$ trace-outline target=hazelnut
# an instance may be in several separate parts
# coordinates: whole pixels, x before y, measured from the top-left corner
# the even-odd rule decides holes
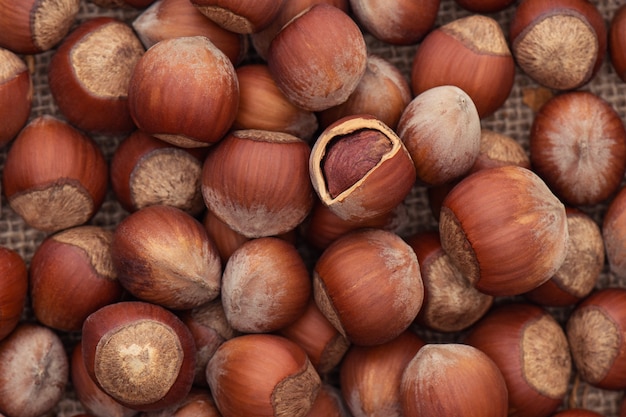
[[[285,0],[191,0],[191,3],[205,16],[223,28],[235,33],[245,34],[249,34],[257,32],[267,27],[278,14]]]
[[[202,224],[192,216],[174,207],[162,205],[156,205],[141,209],[124,218],[114,230],[111,253],[113,265],[118,275],[119,281],[126,290],[137,298],[172,309],[187,309],[199,306],[214,299],[219,295],[221,283],[221,262],[213,243],[208,236]]]
[[[394,45],[406,45],[415,44],[421,40],[433,27],[437,18],[440,4],[440,0],[429,0],[416,2],[408,0],[396,0],[391,2],[381,3],[374,0],[350,0],[351,9],[355,16],[355,20],[376,38],[386,43]]]
[[[272,77],[266,64],[247,64],[236,68],[240,92],[240,102],[237,115],[233,125],[234,129],[252,129],[274,131],[288,133],[309,142],[318,128],[318,121],[315,113],[300,108],[291,103],[278,87]]]
[[[220,140],[230,128],[235,118],[239,100],[239,90],[235,70],[229,58],[207,38],[203,36],[193,36],[164,39],[145,52],[136,65],[131,77],[128,94],[128,100],[131,116],[139,129],[160,139],[181,147],[198,147],[207,146]]]
[[[605,264],[605,249],[601,229],[594,219],[580,210],[567,206],[566,212],[569,237],[566,256],[562,265],[553,277],[545,283],[525,294],[528,300],[547,306],[559,306],[572,305],[580,301],[592,292],[599,280]]]
[[[407,80],[397,67],[388,60],[379,56],[369,54],[367,60],[367,66],[364,74],[354,91],[345,102],[325,110],[319,113],[320,125],[325,128],[334,122],[344,117],[359,114],[369,114],[377,118],[391,128],[395,129],[402,113],[412,98],[410,87]]]
[[[521,69],[532,79],[543,86],[558,90],[570,90],[583,86],[596,74],[603,61],[607,47],[607,32],[603,16],[592,2],[581,0],[559,0],[548,2],[541,0],[523,0],[517,7],[510,23],[509,37],[514,58]]]
[[[242,35],[224,29],[206,17],[188,0],[155,0],[152,5],[141,12],[132,22],[132,26],[145,48],[148,49],[161,40],[178,37],[199,36],[205,36],[230,59],[234,66],[239,64],[246,54],[248,47],[247,39]]]
[[[9,149],[3,171],[3,190],[11,207],[29,226],[42,231],[53,232],[83,224],[93,217],[103,203],[107,188],[108,176],[108,167],[102,152],[94,140],[57,118],[50,116],[39,116],[31,121],[18,135]]]
[[[206,371],[206,376],[217,407],[223,417],[232,417],[258,414],[256,415],[303,417],[310,411],[321,387],[321,381],[303,349],[293,342],[281,336],[263,333],[243,335],[229,340],[223,343],[209,362]]]
[[[437,231],[424,231],[412,235],[407,238],[407,242],[416,253],[424,286],[424,298],[422,306],[416,318],[417,323],[433,330],[441,332],[456,332],[466,329],[478,321],[492,306],[494,297],[478,291],[471,283],[454,265],[443,249]]]
[[[138,414],[138,411],[123,406],[102,390],[98,386],[91,378],[88,373],[82,355],[82,341],[79,340],[76,345],[72,348],[70,355],[70,377],[77,399],[84,409],[94,417],[132,417]]]
[[[313,279],[314,298],[319,309],[334,327],[352,343],[359,345],[371,346],[388,342],[407,329],[414,320],[422,304],[424,290],[417,258],[412,248],[393,232],[375,229],[360,229],[344,235],[333,242],[321,255],[314,266]]]
[[[320,3],[312,6],[295,17],[284,26],[271,42],[267,57],[269,69],[277,85],[294,104],[307,110],[320,111],[343,103],[355,90],[366,69],[367,61],[367,50],[364,38],[359,28],[349,15],[340,9],[324,3]]]
[[[307,216],[313,204],[313,190],[309,179],[308,164],[310,152],[310,146],[300,138],[285,133],[256,130],[240,130],[229,133],[220,143],[210,149],[203,166],[202,179],[202,192],[206,206],[211,212],[235,231],[249,238],[279,235],[295,229]]]
[[[594,292],[578,304],[568,317],[566,325],[566,332],[571,350],[572,359],[581,380],[586,382],[593,386],[610,390],[623,390],[626,386],[625,372],[626,358],[623,336],[626,323],[626,290],[618,287],[607,287]]]
[[[415,96],[435,86],[454,85],[462,89],[470,96],[476,107],[481,119],[491,115],[502,106],[510,94],[514,83],[515,63],[504,34],[498,22],[494,18],[477,14],[456,19],[432,30],[422,41],[416,51],[411,68],[411,83]]]
[[[465,337],[464,342],[475,347],[483,352],[495,362],[504,377],[508,391],[509,410],[517,416],[524,417],[548,417],[558,409],[567,393],[572,372],[572,360],[566,335],[561,326],[549,312],[540,307],[524,303],[512,303],[500,305],[492,310],[475,325]]]
[[[120,300],[123,290],[113,266],[111,256],[111,244],[114,232],[95,226],[77,226],[54,234],[46,238],[36,249],[30,264],[30,296],[33,313],[39,322],[57,330],[66,331],[80,331],[87,316],[102,307]]]
[[[249,35],[253,47],[255,51],[263,60],[267,60],[268,51],[272,40],[284,25],[302,12],[303,12],[314,4],[325,3],[338,8],[347,13],[349,12],[349,0],[284,0],[283,4],[275,18],[271,22],[268,27],[258,32],[253,33]]]
[[[188,328],[171,312],[164,308],[154,304],[138,301],[124,301],[106,306],[89,315],[82,327],[82,356],[89,376],[103,391],[125,407],[141,411],[155,410],[176,404],[183,400],[191,390],[195,366],[195,343]]]
[[[33,96],[33,83],[30,73],[26,64],[19,56],[7,49],[0,48],[0,112],[3,116],[3,122],[0,128],[0,146],[4,146],[12,140],[26,124],[31,112]]]
[[[479,410],[482,417],[504,417],[508,415],[507,390],[502,374],[494,362],[480,350],[468,345],[457,343],[443,343],[439,344],[427,344],[421,348],[409,362],[403,374],[400,389],[400,398],[404,417],[426,417],[464,415],[469,411]]]
[[[397,129],[398,134],[410,154],[416,169],[418,182],[428,185],[439,185],[453,181],[465,175],[472,167],[479,153],[481,137],[480,118],[476,107],[470,96],[458,87],[450,85],[432,87],[421,93],[410,102],[404,110],[399,121]]]
[[[0,412],[8,416],[31,417],[38,417],[51,412],[64,396],[69,380],[69,360],[66,354],[62,340],[54,331],[47,327],[40,324],[21,322],[11,334],[0,342],[0,389],[4,393],[0,398]]]
[[[8,49],[18,54],[35,54],[50,50],[58,44],[67,34],[74,23],[78,14],[80,6],[80,0],[25,0],[21,1],[7,0],[0,0],[0,8],[3,12],[0,16],[0,25],[3,29],[0,34],[0,47]]]
[[[340,385],[342,394],[348,407],[354,416],[374,416],[399,417],[403,416],[400,395],[400,389],[403,373],[420,348],[424,346],[425,342],[410,330],[406,330],[395,338],[385,343],[375,346],[351,346],[340,365]]]
[[[144,52],[144,48],[130,26],[120,21],[106,17],[96,17],[88,20],[77,27],[64,39],[51,58],[48,74],[50,91],[61,112],[72,125],[84,131],[103,133],[116,133],[129,132],[135,128],[128,106],[128,89],[131,76],[135,65]]]
[[[311,294],[311,281],[305,263],[295,246],[281,239],[273,237],[260,237],[246,242],[233,252],[226,265],[222,277],[221,297],[227,321],[235,329],[244,333],[266,333],[275,331],[292,323],[303,314]]]
[[[321,376],[325,376],[331,373],[341,361],[350,346],[350,344],[344,336],[340,334],[322,313],[312,297],[311,297],[303,314],[292,323],[279,329],[277,333],[291,340],[304,349],[314,367]]]
[[[0,245],[0,277],[3,277],[0,281],[0,341],[4,339],[18,326],[23,315],[26,304],[28,293],[28,274],[26,262],[19,253],[14,250]]]
[[[559,94],[544,104],[536,114],[531,129],[529,138],[530,158],[533,169],[561,199],[573,205],[590,205],[597,204],[607,199],[617,190],[626,171],[626,130],[620,116],[610,103],[590,92],[577,91]]]
[[[479,171],[464,178],[446,196],[442,204],[439,222],[439,229],[442,247],[462,274],[480,291],[494,296],[517,295],[531,290],[542,284],[555,274],[565,260],[568,238],[567,220],[564,206],[537,175],[528,169],[516,166],[505,166]]]
[[[358,222],[382,216],[396,208],[409,193],[415,182],[415,167],[408,151],[402,141],[391,128],[372,116],[366,115],[355,115],[342,118],[325,129],[314,143],[309,160],[309,173],[312,184],[321,202],[343,220]]]
[[[202,164],[206,153],[204,148],[180,148],[158,139],[139,130],[138,129],[120,142],[113,154],[110,167],[111,185],[117,199],[127,211],[132,212],[148,206],[161,204],[176,207],[192,215],[199,215],[206,208],[201,193],[201,178]]]

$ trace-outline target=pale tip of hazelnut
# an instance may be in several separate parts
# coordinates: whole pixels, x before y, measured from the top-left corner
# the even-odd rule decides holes
[[[36,47],[41,51],[46,51],[50,49],[59,42],[69,31],[72,26],[79,11],[81,0],[40,0],[35,8],[33,17],[31,15],[32,40]]]

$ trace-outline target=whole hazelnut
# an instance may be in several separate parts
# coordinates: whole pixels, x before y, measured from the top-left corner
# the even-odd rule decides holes
[[[245,36],[224,29],[206,17],[188,0],[156,0],[133,20],[131,24],[145,48],[148,49],[161,40],[178,37],[205,36],[230,59],[234,66],[239,64],[246,54],[248,47],[248,42]]]
[[[0,112],[3,116],[3,121],[0,127],[0,146],[4,146],[12,140],[26,124],[31,113],[33,97],[33,83],[30,73],[26,64],[19,56],[7,49],[0,48]]]
[[[0,412],[8,416],[31,417],[38,417],[51,412],[64,396],[69,383],[69,360],[60,337],[51,329],[41,324],[21,322],[11,334],[0,342],[0,388],[4,394],[0,398]]]
[[[222,269],[219,255],[202,224],[192,216],[177,208],[163,205],[154,205],[139,210],[124,218],[116,227],[113,236],[111,253],[112,261],[120,283],[130,293],[141,300],[154,303],[172,309],[179,310],[197,307],[216,298],[220,293]]]
[[[355,20],[376,38],[386,43],[394,45],[404,45],[415,44],[421,40],[433,27],[437,18],[440,4],[440,0],[429,0],[416,2],[408,0],[395,0],[382,3],[372,0],[350,0],[351,9],[355,16]]]
[[[95,141],[65,122],[52,116],[39,116],[31,121],[18,135],[9,149],[3,171],[2,186],[10,206],[29,226],[42,231],[53,232],[83,224],[93,217],[103,203],[106,193],[108,181],[108,167],[103,154]]]
[[[626,171],[626,130],[620,116],[610,103],[590,92],[582,91],[561,93],[545,103],[535,115],[529,136],[530,158],[533,169],[562,200],[576,206],[597,204],[607,199],[617,190]]]
[[[381,56],[369,54],[368,57],[366,70],[356,88],[344,103],[338,105],[322,111],[318,114],[321,126],[325,128],[334,122],[344,117],[357,114],[369,114],[377,118],[391,128],[396,129],[399,120],[404,110],[412,98],[410,87],[407,80],[396,65]]]
[[[267,27],[275,18],[279,12],[285,0],[190,0],[193,5],[205,16],[223,28],[235,33],[245,34],[249,34],[257,32]]]
[[[605,247],[600,227],[593,218],[580,210],[567,206],[566,212],[569,237],[566,256],[562,265],[553,277],[538,287],[525,294],[526,298],[538,304],[549,306],[563,306],[576,304],[590,294],[600,279],[605,263]]]
[[[546,87],[558,90],[570,90],[580,87],[590,81],[595,76],[603,61],[607,47],[607,32],[603,16],[594,3],[584,0],[559,0],[548,2],[541,0],[523,0],[517,7],[510,23],[509,37],[514,58],[523,72],[538,83]]]
[[[155,304],[138,301],[124,301],[104,306],[87,317],[83,325],[82,332],[82,355],[88,374],[98,387],[123,406],[140,411],[154,410],[176,404],[183,400],[191,390],[194,377],[195,361],[195,345],[191,333],[178,317],[168,310]]]
[[[434,344],[430,343],[422,347],[409,362],[403,374],[400,387],[400,398],[404,417],[427,417],[461,415],[479,410],[483,417],[504,417],[508,415],[507,390],[503,376],[496,364],[483,352],[469,345],[457,343],[448,343]]]
[[[339,373],[341,391],[348,407],[354,416],[375,417],[373,416],[399,417],[403,416],[400,395],[400,389],[403,373],[420,348],[424,346],[425,342],[410,330],[406,330],[395,338],[385,343],[375,346],[351,346],[341,363]]]
[[[512,302],[495,307],[475,325],[470,330],[463,341],[477,348],[493,360],[502,373],[506,382],[510,412],[519,417],[548,417],[558,409],[568,392],[569,383],[572,372],[572,359],[570,355],[570,346],[563,328],[549,312],[540,307],[529,304]]]
[[[566,332],[571,350],[572,359],[581,380],[600,388],[610,390],[623,390],[626,386],[625,370],[626,364],[626,352],[622,335],[626,326],[626,290],[618,287],[608,287],[598,290],[589,295],[578,304],[568,317],[566,325]]]
[[[87,412],[94,417],[132,417],[138,414],[138,411],[131,409],[120,404],[105,392],[92,380],[87,371],[82,354],[82,341],[79,340],[72,349],[70,355],[70,378],[73,389],[79,402]]]
[[[503,166],[479,171],[464,178],[447,194],[442,204],[439,222],[439,230],[442,247],[462,274],[480,291],[494,296],[517,295],[529,291],[542,284],[555,274],[565,260],[568,238],[567,221],[565,207],[536,174],[528,169],[516,166]]]
[[[243,333],[267,333],[275,331],[292,323],[304,313],[311,294],[311,281],[304,260],[294,245],[275,237],[260,237],[247,242],[234,251],[227,262],[222,277],[221,298],[227,320],[234,329]]]
[[[111,247],[113,232],[97,226],[77,226],[54,234],[48,237],[37,247],[30,263],[29,276],[30,299],[33,313],[39,322],[57,330],[66,331],[80,331],[87,316],[102,307],[120,300],[124,290],[119,282],[111,258]]]
[[[284,26],[271,42],[267,58],[269,69],[277,85],[289,99],[298,106],[310,111],[320,111],[340,104],[347,100],[356,88],[366,69],[367,61],[367,50],[364,38],[359,28],[349,15],[340,9],[324,3],[314,5],[295,17]]]
[[[202,164],[206,153],[204,148],[181,148],[158,139],[137,129],[121,141],[115,149],[111,161],[110,169],[111,185],[117,199],[125,210],[132,212],[148,206],[161,204],[176,207],[192,215],[199,215],[206,208],[201,193],[201,180]]]
[[[422,41],[416,51],[411,68],[411,83],[415,96],[435,86],[454,85],[462,89],[470,96],[476,107],[481,119],[491,115],[503,105],[513,88],[515,71],[515,63],[502,28],[494,18],[476,14],[456,19],[432,30]]]
[[[0,8],[3,12],[0,16],[0,25],[3,29],[0,34],[0,47],[8,49],[18,54],[35,54],[50,50],[54,47],[65,37],[76,20],[80,6],[80,0],[25,0],[21,1],[7,0],[0,0]]]
[[[272,77],[266,64],[249,64],[240,66],[236,70],[240,92],[240,101],[237,115],[233,125],[234,129],[253,129],[284,132],[295,136],[309,142],[318,129],[318,121],[315,112],[302,109],[291,103],[278,87]]]
[[[350,345],[348,341],[328,320],[322,313],[312,297],[311,297],[304,312],[294,322],[283,327],[276,333],[291,340],[304,349],[308,356],[312,364],[321,376],[326,376],[330,374],[342,360]]]
[[[51,58],[48,73],[50,91],[60,111],[72,125],[87,132],[110,133],[130,132],[135,126],[131,117],[128,105],[128,89],[131,75],[137,62],[144,52],[144,48],[130,26],[118,20],[106,17],[97,17],[88,20],[81,24],[64,39]]]
[[[223,417],[232,417],[258,414],[256,415],[303,417],[310,411],[321,387],[321,381],[303,349],[293,342],[283,337],[266,333],[242,335],[229,340],[223,343],[209,362],[206,371],[206,376],[218,409]]]
[[[468,172],[474,164],[480,149],[481,133],[480,118],[476,107],[470,96],[460,88],[452,85],[445,85],[431,88],[417,95],[405,108],[398,123],[397,132],[410,154],[416,169],[418,182],[428,185],[439,185],[457,180]]]
[[[359,222],[383,216],[396,208],[409,193],[415,182],[415,167],[410,155],[402,141],[393,130],[375,117],[367,115],[353,115],[340,119],[326,128],[314,143],[309,160],[309,176],[314,189],[321,202],[340,218],[352,222]]]
[[[211,212],[235,231],[249,238],[279,235],[295,229],[307,216],[313,204],[313,190],[309,179],[308,162],[311,151],[309,146],[304,140],[289,134],[277,132],[256,130],[237,130],[229,133],[222,141],[211,148],[204,162],[202,174],[202,192],[206,206]]]
[[[253,33],[249,35],[253,47],[255,51],[263,60],[267,60],[268,51],[272,40],[285,24],[310,7],[315,4],[322,3],[326,3],[338,8],[347,13],[349,12],[349,0],[284,0],[283,4],[275,18],[271,22],[268,27],[258,32]]]
[[[424,298],[422,306],[416,318],[416,322],[432,330],[443,332],[458,332],[469,327],[478,321],[492,306],[494,297],[477,290],[452,262],[441,246],[438,231],[422,231],[409,236],[406,240],[415,252],[419,262],[422,280],[424,284]]]
[[[131,77],[128,93],[128,100],[131,116],[138,128],[160,139],[181,147],[198,147],[207,146],[220,140],[230,128],[235,118],[239,100],[239,89],[236,75],[233,65],[226,55],[204,36],[193,36],[164,39],[145,52],[137,63]]]
[[[422,304],[424,290],[417,258],[412,248],[393,232],[376,229],[360,229],[344,235],[333,242],[320,256],[314,266],[313,279],[314,298],[320,310],[333,326],[353,344],[368,346],[380,344],[390,341],[408,328],[415,318]]]
[[[6,338],[19,324],[24,312],[28,295],[28,274],[26,262],[18,252],[7,247],[0,246],[0,340]]]

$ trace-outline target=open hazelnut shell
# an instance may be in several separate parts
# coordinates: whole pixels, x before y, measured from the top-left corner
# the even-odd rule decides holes
[[[409,153],[402,141],[391,128],[373,116],[365,115],[351,115],[338,120],[323,131],[313,146],[309,161],[310,176],[314,189],[322,203],[342,219],[352,221],[370,219],[390,212],[400,204],[409,193],[416,180],[416,171]]]

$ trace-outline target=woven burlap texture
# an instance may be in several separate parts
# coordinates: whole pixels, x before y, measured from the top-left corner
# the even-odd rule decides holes
[[[526,104],[524,97],[540,87],[518,69],[515,78],[515,85],[507,101],[496,113],[482,121],[482,126],[513,137],[527,149],[529,130],[534,116],[533,109]],[[0,221],[0,244],[15,250],[29,263],[34,251],[46,235],[27,226],[10,208],[3,194]],[[436,224],[428,204],[425,189],[416,186],[399,209],[396,224],[396,232],[404,237],[419,231],[436,228]],[[622,393],[597,389],[579,381],[574,373],[572,380],[572,388],[563,407],[583,407],[600,413],[608,417],[617,416]],[[56,106],[48,88],[47,69],[53,50],[40,54],[23,58],[31,65],[35,94],[31,118],[43,115],[53,115],[63,119]],[[622,118],[626,121],[626,84],[617,77],[611,66],[607,55],[597,76],[581,89],[593,92],[611,103]],[[412,59],[419,44],[407,46],[390,46],[365,33],[369,51],[390,61],[409,79]],[[140,11],[129,9],[107,9],[99,7],[87,0],[83,0],[75,26],[97,16],[108,16],[117,18],[130,24]],[[109,191],[105,203],[90,223],[112,229],[127,214],[115,200],[114,195]],[[74,394],[70,383],[66,394],[51,415],[70,417],[84,411]],[[471,14],[461,8],[452,0],[442,0],[436,26],[440,26],[453,20]],[[117,145],[123,138],[112,136],[92,136],[101,147],[106,157],[110,159]],[[594,1],[608,25],[617,8],[622,4],[619,0]],[[489,15],[499,22],[506,34],[515,8],[510,7],[503,11]],[[614,278],[605,267],[598,287],[617,286],[624,285]],[[599,224],[606,208],[606,204],[584,208]],[[452,340],[453,336],[427,333],[423,336],[433,341]],[[80,335],[60,334],[69,350]],[[567,315],[567,310],[555,310],[555,316],[562,321]],[[0,151],[0,164],[4,164],[9,145]],[[27,321],[32,319],[28,306],[24,314]],[[256,60],[251,49],[252,57],[247,60]]]

